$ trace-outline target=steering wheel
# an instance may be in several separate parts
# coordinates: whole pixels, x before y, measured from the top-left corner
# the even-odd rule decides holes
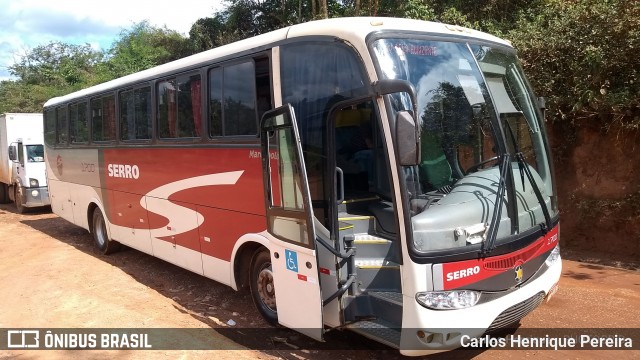
[[[482,167],[487,164],[495,161],[499,160],[499,156],[495,156],[477,163],[468,168],[465,172],[467,174],[474,172],[478,170],[478,168]]]

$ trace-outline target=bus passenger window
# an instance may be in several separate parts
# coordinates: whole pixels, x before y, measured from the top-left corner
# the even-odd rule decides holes
[[[108,141],[115,140],[115,128],[116,124],[115,117],[115,98],[113,95],[110,95],[98,98],[91,99],[91,101],[92,141]]]
[[[76,144],[80,144],[87,143],[88,139],[88,130],[87,107],[87,102],[80,102],[69,106],[70,139],[71,143]]]
[[[45,110],[44,117],[44,135],[45,141],[47,145],[53,145],[55,141],[55,118],[56,118],[55,114],[55,110],[49,109]]]
[[[221,136],[222,134],[222,68],[214,68],[209,73],[209,133],[210,137]]]
[[[63,106],[56,109],[56,117],[57,131],[56,144],[61,145],[67,145],[67,120],[66,107]]]
[[[199,75],[187,75],[163,81],[158,84],[157,100],[158,112],[158,125],[160,138],[179,138],[200,137],[201,115],[200,109],[201,99],[200,94],[201,88]]]
[[[229,66],[224,68],[224,135],[253,135],[257,134],[257,123],[255,105],[255,74],[253,62],[245,62],[240,64]]]
[[[255,90],[256,83],[260,84],[260,79],[256,79],[253,61],[249,61],[212,69],[209,73],[209,106],[209,133],[210,137],[222,136],[257,135],[256,101]],[[268,105],[261,104],[264,111],[270,108],[270,93],[264,97]],[[270,91],[267,77],[267,92]]]
[[[150,87],[144,87],[139,89],[124,91],[120,93],[120,138],[124,140],[147,139],[151,139],[151,91]]]

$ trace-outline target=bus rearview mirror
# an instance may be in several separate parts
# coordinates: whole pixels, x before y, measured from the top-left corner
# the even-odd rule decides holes
[[[414,166],[420,164],[419,138],[415,121],[412,114],[408,111],[399,111],[396,116],[396,141],[399,161],[401,166]]]

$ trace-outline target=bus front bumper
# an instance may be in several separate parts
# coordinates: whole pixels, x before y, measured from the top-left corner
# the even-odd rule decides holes
[[[415,299],[405,295],[404,303],[413,305],[405,307],[406,314],[403,314],[403,322],[401,338],[400,351],[403,355],[414,356],[420,356],[455,349],[461,347],[467,347],[474,343],[468,340],[483,336],[487,330],[502,318],[507,313],[517,307],[534,307],[545,299],[547,300],[555,293],[562,269],[561,259],[559,257],[551,266],[547,267],[542,274],[517,290],[495,299],[469,308],[456,310],[432,310],[421,306]]]

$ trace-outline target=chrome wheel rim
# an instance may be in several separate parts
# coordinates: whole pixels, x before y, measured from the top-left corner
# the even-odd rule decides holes
[[[270,265],[263,268],[258,275],[257,282],[257,288],[260,299],[263,304],[271,311],[276,312],[277,306],[276,308],[275,288],[273,280],[273,274],[271,270]]]
[[[101,247],[106,243],[106,237],[105,226],[104,221],[101,216],[96,216],[96,218],[94,222],[94,227],[96,236],[96,240]]]

